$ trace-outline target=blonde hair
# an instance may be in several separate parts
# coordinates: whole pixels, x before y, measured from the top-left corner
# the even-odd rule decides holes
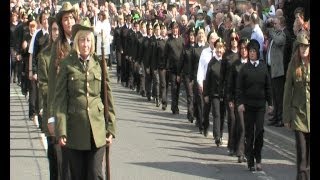
[[[90,55],[94,54],[95,50],[95,39],[92,31],[86,30],[79,30],[76,34],[74,40],[73,49],[76,50],[77,53],[80,54],[79,45],[79,43],[78,42],[81,37],[84,37],[88,35],[88,34],[90,35],[91,43]]]

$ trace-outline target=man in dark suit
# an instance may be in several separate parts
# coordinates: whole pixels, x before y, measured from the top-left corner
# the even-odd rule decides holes
[[[184,41],[182,37],[180,36],[179,38],[179,27],[177,23],[173,22],[171,26],[172,31],[172,35],[168,40],[166,44],[165,51],[165,58],[167,62],[168,68],[170,72],[171,88],[171,92],[172,100],[171,109],[173,114],[179,114],[179,110],[178,105],[180,86],[180,82],[177,82],[177,69],[181,56],[184,45]]]

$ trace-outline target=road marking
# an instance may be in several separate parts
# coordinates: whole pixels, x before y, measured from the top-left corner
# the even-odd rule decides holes
[[[277,132],[272,130],[267,127],[263,128],[266,129],[264,130],[270,133],[280,137],[294,144],[295,144],[295,140],[291,138],[285,136]]]

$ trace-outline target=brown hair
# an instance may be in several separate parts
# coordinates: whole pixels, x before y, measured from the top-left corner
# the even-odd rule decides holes
[[[292,60],[291,60],[293,64],[295,71],[296,77],[301,78],[302,76],[302,67],[301,69],[302,62],[300,52],[300,43],[295,50],[295,51],[292,57]],[[307,61],[309,64],[310,60],[310,51],[308,57]]]

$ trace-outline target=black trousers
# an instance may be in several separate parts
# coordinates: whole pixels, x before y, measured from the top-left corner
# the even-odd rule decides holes
[[[153,73],[154,72],[151,72],[150,66],[149,68],[149,73],[147,73],[146,69],[148,68],[145,68],[145,85],[146,95],[149,99],[151,97],[152,89],[152,85],[153,77],[152,79]]]
[[[160,87],[160,93],[162,104],[167,105],[167,101],[168,87],[169,83],[168,82],[168,74],[166,69],[159,69],[159,73]]]
[[[242,156],[244,155],[245,145],[244,146],[245,138],[245,129],[244,118],[244,114],[243,112],[239,112],[235,106],[236,109],[234,110],[235,120],[235,151],[237,156]]]
[[[299,131],[296,130],[295,132],[296,142],[297,160],[297,180],[309,180],[310,178],[310,133],[306,133]]]
[[[63,180],[62,177],[62,156],[61,149],[60,145],[56,143],[56,140],[54,136],[47,136],[47,140],[48,148],[47,154],[49,162],[49,168],[50,176],[50,180]]]
[[[159,77],[160,79],[159,75],[159,71],[157,69],[155,70],[151,70],[152,76],[152,96],[155,98],[159,99],[160,94],[159,90],[160,92],[159,86],[160,82],[158,81],[160,81]]]
[[[139,70],[140,80],[140,94],[144,96],[145,96],[146,92],[146,87],[145,80],[146,74],[145,69],[143,63],[141,63],[140,66]]]
[[[282,119],[283,105],[283,101],[284,87],[285,77],[283,76],[275,78],[273,78],[271,80],[272,89],[273,93],[274,111],[274,117],[276,120],[277,121],[281,121]]]
[[[254,158],[256,161],[256,163],[261,163],[261,153],[263,145],[264,123],[265,107],[258,108],[256,107],[252,107],[245,105],[244,119],[245,123],[245,153],[247,157],[248,161],[247,162],[249,167],[254,166]]]
[[[228,111],[227,115],[228,119],[228,149],[231,151],[236,152],[237,150],[236,146],[237,140],[236,141],[237,136],[236,132],[236,115],[238,119],[238,112],[236,108],[234,107],[230,108],[228,103],[226,103],[226,107]]]
[[[130,89],[134,89],[134,64],[135,64],[133,60],[131,59],[132,60],[127,60],[128,67],[127,69],[128,77],[128,81],[129,87]]]
[[[193,81],[191,81],[189,75],[187,75],[183,74],[181,78],[185,87],[187,96],[187,117],[188,119],[192,118],[193,120],[194,112],[193,101],[194,97],[193,88]]]
[[[82,150],[68,149],[69,153],[70,167],[71,176],[72,180],[103,180],[102,165],[104,155],[105,151],[105,146],[98,148],[93,148],[90,150]]]
[[[120,51],[116,50],[116,56],[117,66],[116,70],[117,74],[117,77],[118,83],[121,79],[121,55]]]
[[[120,72],[121,78],[121,82],[129,83],[128,82],[128,77],[125,75],[127,75],[126,72],[127,71],[126,68],[127,68],[126,66],[127,62],[125,61],[127,61],[125,55],[123,54],[121,54],[121,62],[120,60],[121,64]]]
[[[196,81],[194,84],[194,116],[195,117],[197,122],[195,123],[199,125],[199,129],[200,131],[203,130],[203,122],[204,106],[204,102],[203,95],[200,91],[199,89],[199,85]]]
[[[29,93],[29,117],[34,116],[32,115],[36,114],[36,116],[39,111],[38,92],[37,81],[33,80],[30,80]]]
[[[175,72],[171,72],[170,76],[171,84],[171,108],[172,112],[178,112],[179,110],[178,106],[179,100],[180,86],[181,82],[177,82],[177,76]]]

